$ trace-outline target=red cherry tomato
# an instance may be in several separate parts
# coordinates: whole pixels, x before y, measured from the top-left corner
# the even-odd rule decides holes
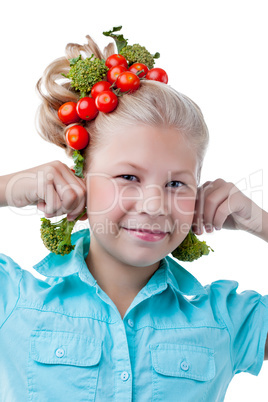
[[[108,70],[107,77],[108,81],[112,84],[114,83],[119,75],[120,74],[125,71],[127,71],[127,68],[123,66],[115,66]]]
[[[80,117],[78,115],[76,111],[76,103],[74,102],[65,102],[58,110],[58,116],[61,121],[66,125],[78,122],[80,121]]]
[[[136,73],[143,70],[145,71],[141,73],[137,76],[140,78],[145,76],[149,70],[147,66],[145,64],[141,63],[134,63],[129,67],[128,71],[130,71],[136,74],[138,74]]]
[[[111,83],[110,83],[107,81],[100,81],[93,85],[93,86],[91,90],[91,96],[95,99],[99,93],[110,89]]]
[[[89,97],[83,97],[78,101],[76,109],[77,113],[80,117],[81,119],[86,120],[91,120],[95,118],[98,114],[98,110],[95,104],[95,100],[93,98]]]
[[[75,125],[66,130],[66,141],[69,146],[74,149],[79,150],[83,149],[88,145],[89,141],[89,134],[85,128],[80,125]]]
[[[114,54],[110,56],[106,59],[105,65],[109,68],[109,69],[113,67],[118,66],[120,65],[125,67],[127,70],[128,66],[128,63],[124,56],[123,56],[119,54]]]
[[[129,91],[130,93],[135,91],[139,88],[140,84],[140,80],[138,76],[135,73],[128,71],[121,73],[118,77],[116,81],[116,87],[120,89],[123,92]]]
[[[162,82],[167,84],[168,82],[168,76],[164,69],[158,68],[152,68],[151,71],[150,69],[146,75],[146,79],[150,80],[154,80]]]
[[[116,95],[111,91],[104,91],[97,95],[97,96],[95,100],[98,110],[105,113],[108,113],[112,111],[117,107],[118,103],[118,99]]]

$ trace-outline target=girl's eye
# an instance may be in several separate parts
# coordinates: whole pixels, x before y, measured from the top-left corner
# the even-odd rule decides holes
[[[184,183],[180,181],[173,181],[169,182],[169,184],[171,183],[176,184],[178,185],[174,185],[170,187],[174,188],[178,188],[186,185],[184,184],[186,183]],[[134,180],[128,178],[136,178],[137,180],[137,177],[133,175],[122,175],[118,177],[123,178],[124,178],[124,179],[129,181],[133,181]]]
[[[180,184],[176,186],[171,186],[175,188],[181,187],[185,185],[183,182],[179,181],[172,181],[169,183],[176,183]]]
[[[132,177],[136,178],[136,176],[132,175],[122,175],[118,177],[123,178],[125,178],[123,179],[130,181],[134,181],[132,180],[127,179],[129,178],[134,178]]]

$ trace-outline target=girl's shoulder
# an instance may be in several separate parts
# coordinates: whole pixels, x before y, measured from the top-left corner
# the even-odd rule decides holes
[[[22,278],[23,272],[22,268],[10,257],[0,253],[0,295],[1,293],[0,301],[0,329],[8,317],[12,312],[19,298],[20,290],[20,283]]]
[[[21,278],[23,270],[22,269],[12,258],[4,254],[0,253],[0,278],[1,288],[4,284],[4,282],[12,280],[18,280]]]

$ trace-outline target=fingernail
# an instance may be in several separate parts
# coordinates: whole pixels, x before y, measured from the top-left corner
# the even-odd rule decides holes
[[[222,228],[218,227],[215,227],[215,230],[220,230]]]
[[[209,226],[206,226],[205,229],[207,233],[209,233],[213,232],[213,227]]]

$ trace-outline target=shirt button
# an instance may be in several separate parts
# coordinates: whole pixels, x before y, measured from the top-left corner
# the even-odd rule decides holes
[[[122,371],[121,378],[124,382],[125,381],[128,380],[129,376],[129,375],[125,370],[123,373]]]
[[[64,356],[65,353],[63,349],[62,348],[58,348],[56,351],[56,356],[60,358]]]
[[[186,361],[182,361],[180,366],[183,371],[187,371],[189,368],[189,366],[187,362]]]
[[[130,319],[128,319],[128,324],[131,328],[132,327],[134,326],[134,322]]]

